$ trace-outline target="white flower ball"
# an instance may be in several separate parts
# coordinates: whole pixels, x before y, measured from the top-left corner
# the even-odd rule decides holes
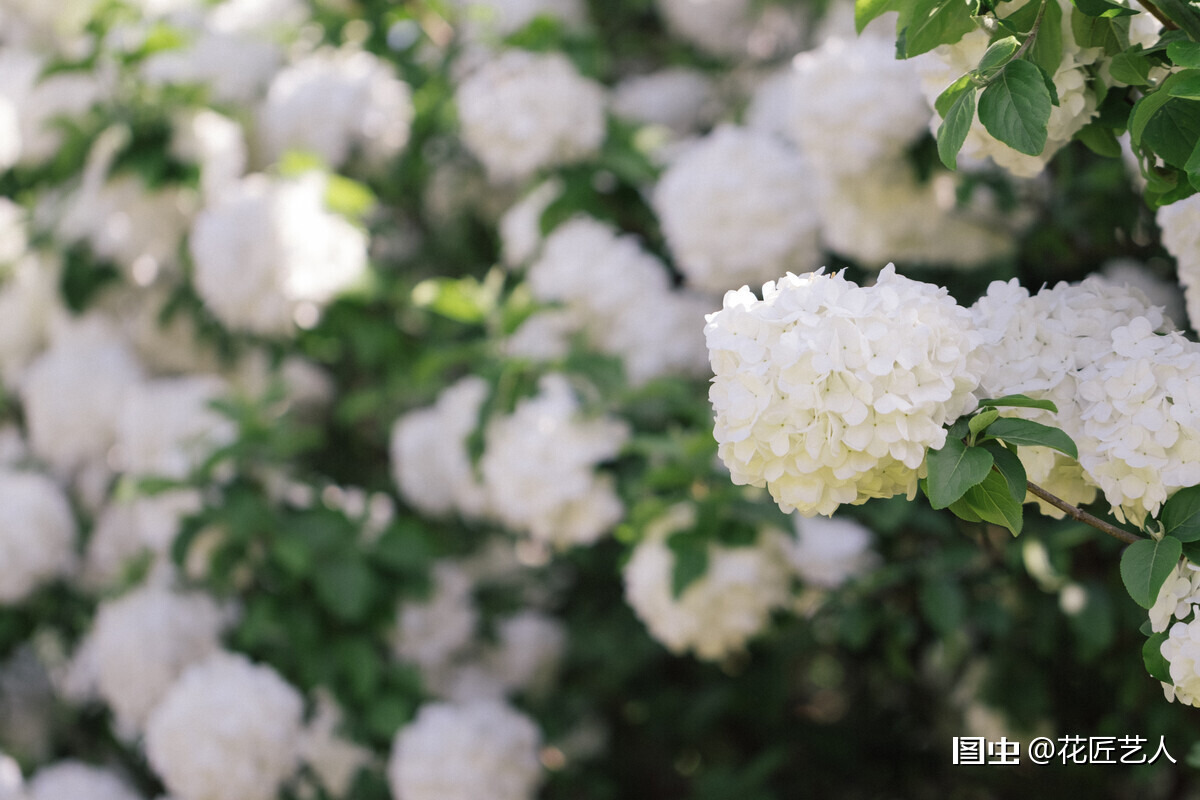
[[[392,650],[398,660],[416,665],[429,672],[435,672],[444,667],[471,642],[476,632],[479,615],[473,596],[474,583],[463,568],[451,561],[441,561],[432,568],[433,587],[431,596],[423,601],[403,600],[397,609],[395,624],[391,636]]]
[[[667,543],[671,534],[695,526],[696,510],[692,504],[681,504],[650,525],[623,570],[626,600],[656,639],[676,654],[691,650],[701,659],[717,660],[745,648],[745,644],[766,626],[772,612],[785,606],[790,596],[791,572],[785,555],[783,535],[778,531],[763,531],[754,546],[728,547],[713,543],[708,546],[707,573],[687,586],[679,597],[673,597],[672,584],[675,558]]]
[[[1173,684],[1162,684],[1167,701],[1177,701],[1183,704],[1200,707],[1200,615],[1195,614],[1198,606],[1192,606],[1193,619],[1189,622],[1177,621],[1168,629],[1168,638],[1160,645],[1160,653],[1166,659]]]
[[[43,584],[70,573],[75,565],[75,547],[76,525],[67,497],[55,482],[41,474],[15,471],[0,468],[0,508],[5,509],[0,519],[0,597],[0,606],[18,603],[24,600]]]
[[[179,531],[182,518],[201,510],[204,501],[198,489],[175,489],[150,495],[127,499],[114,498],[97,513],[87,544],[81,582],[86,589],[100,591],[117,586],[133,563],[144,556],[150,559],[151,575],[168,579],[174,570],[170,549]]]
[[[671,33],[709,55],[732,59],[743,58],[766,59],[792,52],[803,36],[802,13],[782,3],[777,4],[750,0],[655,0],[656,9]]]
[[[1153,632],[1158,633],[1165,632],[1174,620],[1186,620],[1192,613],[1192,607],[1200,602],[1200,568],[1184,558],[1174,568],[1161,587],[1155,603],[1149,610],[1148,614]]]
[[[638,123],[664,126],[679,135],[690,134],[711,123],[719,116],[722,105],[714,81],[701,71],[684,67],[670,67],[652,73],[636,75],[623,80],[614,87],[612,106],[614,114]]]
[[[452,0],[452,5],[457,8],[469,39],[482,36],[505,37],[524,29],[538,17],[549,17],[571,28],[578,28],[587,22],[587,8],[584,0]]]
[[[314,325],[321,308],[362,276],[367,270],[367,238],[361,230],[325,208],[326,177],[310,172],[297,180],[274,180],[262,175],[251,175],[198,215],[190,240],[196,290],[213,315],[232,329],[267,335],[284,335],[292,332],[296,324]]]
[[[119,726],[129,734],[139,731],[154,708],[184,669],[220,649],[219,637],[226,618],[212,597],[202,593],[180,594],[160,586],[150,585],[132,591],[116,599],[100,603],[89,637],[96,669],[99,695],[114,711]]]
[[[379,163],[398,154],[407,142],[414,112],[410,87],[396,76],[388,64],[369,52],[325,49],[317,52],[280,71],[273,79],[260,112],[261,136],[267,156],[274,161],[289,149],[307,150],[318,154],[330,168],[345,164],[355,148],[359,148],[370,162]]]
[[[184,479],[212,453],[236,438],[236,423],[209,405],[226,396],[228,391],[225,382],[217,376],[188,375],[179,377],[153,379],[134,386],[126,393],[116,429],[117,462],[123,471],[136,476]]]
[[[977,386],[986,364],[976,351],[981,340],[967,310],[957,305],[945,289],[899,276],[889,264],[872,287],[858,287],[838,274],[790,275],[764,286],[761,301],[747,288],[725,294],[724,309],[707,316],[706,334],[715,377],[710,390],[720,455],[736,484],[765,485],[784,511],[798,509],[804,516],[829,515],[840,505],[900,494],[915,496],[927,448],[941,448],[947,434],[943,426],[975,408]]]
[[[1200,194],[1189,197],[1161,207],[1156,211],[1156,220],[1161,231],[1163,247],[1175,258],[1179,280],[1182,285],[1189,321],[1193,330],[1200,328]]]
[[[568,59],[560,53],[537,54],[516,49],[505,51],[483,65],[463,81],[455,93],[463,139],[467,147],[485,165],[490,181],[501,183],[524,180],[540,169],[585,159],[598,151],[606,134],[605,110],[606,96],[602,86],[580,75]]]
[[[790,541],[787,551],[789,561],[796,574],[808,585],[829,589],[833,589],[875,567],[879,562],[878,554],[872,550],[873,535],[869,528],[854,520],[844,517],[823,518],[819,517],[806,518],[797,516],[794,521],[794,539]]]
[[[202,193],[205,199],[211,201],[233,187],[245,172],[249,157],[244,133],[239,123],[208,108],[180,112],[173,120],[171,152],[176,158],[198,164]]]
[[[537,690],[546,686],[553,676],[567,645],[567,631],[560,621],[541,612],[531,609],[524,609],[500,621],[497,626],[498,645],[487,654],[487,665],[507,691]]]
[[[491,514],[513,530],[526,533],[536,541],[562,548],[593,543],[620,520],[625,510],[610,476],[596,473],[597,464],[615,458],[630,435],[628,424],[615,418],[582,419],[579,404],[565,375],[551,374],[541,378],[538,395],[519,401],[512,415],[490,419],[485,432],[485,451],[479,464]]]
[[[654,190],[653,205],[659,216],[667,243],[678,266],[693,287],[718,293],[746,283],[760,283],[789,270],[809,271],[818,261],[818,205],[811,167],[799,153],[770,135],[743,128],[722,126],[679,156],[663,174]]]
[[[58,762],[42,768],[31,777],[26,788],[27,800],[142,800],[141,795],[132,789],[126,781],[107,769],[72,760]]]
[[[267,665],[256,665],[240,654],[219,652],[187,669],[150,714],[144,731],[147,759],[173,796],[181,800],[272,800],[298,765],[303,700],[298,692]]]
[[[495,800],[532,800],[543,775],[538,758],[540,735],[534,723],[523,714],[501,703],[485,701],[460,705],[432,703],[423,706],[414,721],[397,733],[387,767],[388,780],[393,796],[407,800],[476,800],[485,797]]]
[[[25,370],[34,358],[45,346],[49,338],[53,319],[63,313],[59,285],[60,269],[57,260],[44,254],[31,253],[16,261],[9,269],[2,271],[3,277],[0,283],[0,378],[9,390],[19,390]]]

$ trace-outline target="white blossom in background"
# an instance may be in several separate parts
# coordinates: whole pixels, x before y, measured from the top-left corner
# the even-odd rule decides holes
[[[999,397],[1009,394],[1021,394],[1055,403],[1058,413],[1035,409],[1004,409],[1004,413],[1062,428],[1074,438],[1081,432],[1080,372],[1112,351],[1111,330],[1142,316],[1157,330],[1170,326],[1159,308],[1154,306],[1137,290],[1119,287],[1093,275],[1077,285],[1062,283],[1031,296],[1016,280],[993,282],[971,309],[974,322],[985,342],[983,350],[990,362],[979,389],[980,397]],[[1018,452],[1030,481],[1072,504],[1086,504],[1095,498],[1096,484],[1076,460],[1043,447],[1021,447]],[[1037,500],[1041,512],[1060,518],[1063,512]]]
[[[958,176],[944,172],[922,183],[910,164],[899,160],[877,164],[874,170],[847,180],[826,182],[820,204],[821,236],[826,248],[869,265],[892,261],[971,268],[1009,255],[1015,250],[1021,219],[1011,218],[988,201],[985,189],[976,189],[981,202],[960,208],[957,202]]]
[[[432,572],[432,594],[425,600],[404,599],[399,605],[391,635],[392,650],[397,659],[417,665],[427,672],[435,673],[453,659],[455,655],[468,645],[475,636],[479,615],[473,596],[474,585],[469,575],[453,561],[441,561],[434,565]]]
[[[468,38],[491,37],[503,38],[524,29],[538,17],[549,17],[569,28],[577,29],[585,25],[588,17],[586,3],[582,0],[452,0],[451,5],[457,10],[459,23],[464,27]]]
[[[316,324],[321,308],[362,276],[367,269],[367,237],[360,229],[325,208],[326,177],[318,173],[309,173],[296,180],[279,180],[256,174],[243,179],[233,190],[199,213],[190,240],[196,289],[207,307],[223,323],[232,329],[273,336],[291,333],[296,324]]]
[[[1161,231],[1163,247],[1175,258],[1179,281],[1182,285],[1188,318],[1193,331],[1200,328],[1200,196],[1195,195],[1160,207],[1156,212],[1156,221]]]
[[[778,531],[763,530],[753,546],[730,547],[710,542],[706,572],[674,598],[672,588],[675,557],[667,542],[672,534],[696,525],[696,508],[683,503],[671,509],[665,516],[650,524],[623,570],[626,600],[656,639],[676,654],[691,650],[701,659],[718,660],[745,647],[746,643],[766,626],[773,611],[783,608],[791,596],[791,570],[786,557],[784,534]]]
[[[497,644],[485,656],[487,666],[507,691],[525,691],[536,692],[547,687],[552,680],[564,653],[567,642],[567,632],[562,622],[555,618],[533,609],[527,608],[499,621],[497,625]]]
[[[784,5],[750,0],[656,0],[655,6],[669,31],[675,36],[686,41],[709,55],[734,59],[745,57],[764,59],[792,51],[799,43],[804,32],[801,13]]]
[[[302,761],[312,770],[321,786],[334,798],[339,798],[347,795],[359,770],[370,765],[374,760],[374,755],[370,750],[343,737],[337,732],[343,717],[343,711],[328,691],[318,690],[316,694],[316,708],[313,717],[301,732],[299,747]]]
[[[220,636],[228,617],[209,594],[201,593],[178,593],[161,586],[149,585],[99,604],[90,634],[91,655],[95,660],[98,693],[114,712],[118,730],[132,737],[141,730],[148,716],[181,673],[188,667],[220,649]]]
[[[303,701],[299,693],[269,666],[255,664],[240,654],[219,652],[188,668],[172,686],[150,714],[145,729],[145,751],[150,764],[176,800],[271,800],[298,767]]]
[[[766,133],[724,125],[679,155],[663,174],[653,192],[653,205],[659,216],[667,243],[678,267],[693,288],[719,293],[749,283],[761,283],[789,270],[806,271],[818,266],[818,199],[810,165],[798,152]]]
[[[472,519],[484,515],[487,501],[482,483],[476,475],[467,446],[470,437],[480,423],[480,411],[489,394],[489,386],[485,380],[476,376],[467,376],[443,390],[433,406],[407,412],[393,423],[390,442],[391,468],[400,496],[415,509],[432,516],[444,516],[453,512]]]
[[[792,568],[805,584],[828,589],[834,589],[851,579],[867,572],[879,564],[879,555],[871,549],[874,537],[870,529],[855,520],[844,517],[815,517],[807,518],[796,516],[794,520],[794,536],[787,546],[787,555]]]
[[[6,109],[0,121],[0,128],[5,135],[0,143],[0,163],[10,166],[16,164],[33,165],[42,163],[53,157],[63,142],[63,133],[56,121],[63,117],[72,118],[81,116],[106,96],[112,77],[108,68],[100,63],[92,70],[59,71],[43,77],[42,73],[46,66],[45,51],[26,49],[22,47],[5,47],[0,52],[0,73],[6,77],[0,88],[0,108]]]
[[[429,703],[423,706],[414,720],[397,733],[387,767],[388,782],[394,797],[406,800],[475,800],[485,797],[495,800],[532,800],[542,779],[542,769],[537,758],[541,737],[535,724],[525,715],[504,704],[492,701],[465,704]]]
[[[19,389],[26,368],[48,342],[53,319],[65,313],[59,293],[60,266],[56,258],[42,253],[29,253],[7,267],[0,265],[0,366],[0,378],[10,391]]]
[[[196,315],[189,309],[171,306],[173,290],[166,280],[144,287],[116,281],[92,297],[91,306],[118,325],[122,336],[129,344],[148,373],[154,375],[217,372],[223,366],[216,347],[202,336],[198,328]]]
[[[498,223],[498,233],[500,238],[503,264],[511,268],[525,264],[537,255],[543,240],[541,225],[542,216],[552,203],[561,196],[564,186],[560,179],[553,178],[543,182],[526,194],[503,214]]]
[[[911,61],[895,59],[895,42],[888,38],[868,35],[854,38],[832,38],[796,56],[792,62],[786,133],[830,182],[861,175],[874,169],[878,162],[902,157],[907,147],[929,129],[930,112]]]
[[[761,302],[748,288],[726,293],[723,309],[708,316],[705,331],[715,377],[710,390],[719,452],[735,484],[765,485],[785,512],[797,508],[804,516],[829,515],[842,503],[858,504],[874,497],[915,496],[927,448],[945,444],[945,425],[977,407],[976,389],[987,363],[975,352],[982,339],[973,327],[969,312],[955,303],[944,288],[902,277],[888,264],[872,287],[859,287],[837,274],[791,275],[765,285]]]
[[[1161,307],[1164,318],[1181,327],[1187,318],[1185,299],[1178,283],[1162,278],[1155,274],[1149,265],[1131,258],[1114,258],[1104,263],[1098,273],[1113,286],[1136,290],[1146,297],[1151,305]]]
[[[400,152],[407,142],[414,112],[410,87],[397,77],[388,63],[365,51],[322,49],[283,69],[274,76],[259,114],[261,139],[267,158],[277,160],[286,150],[302,150],[314,152],[331,168],[342,166],[357,149],[368,161],[378,164]]]
[[[173,378],[151,379],[132,387],[126,392],[117,422],[115,461],[121,470],[134,476],[184,479],[217,449],[230,443],[236,438],[236,422],[209,406],[215,401],[225,398],[228,392],[226,384],[216,376],[190,375]]]
[[[42,768],[30,777],[26,790],[28,800],[142,800],[142,796],[137,792],[122,778],[110,770],[77,761],[70,760],[57,762]]]
[[[463,142],[484,165],[490,180],[499,184],[527,179],[539,169],[583,160],[598,151],[606,134],[605,110],[607,99],[603,86],[582,76],[562,53],[537,54],[515,49],[507,50],[482,65],[459,84],[455,97]]]
[[[88,540],[80,583],[89,590],[102,590],[119,584],[126,573],[140,558],[149,558],[149,575],[151,580],[169,580],[174,572],[170,549],[179,531],[182,517],[201,511],[203,503],[199,491],[192,489],[176,489],[127,500],[114,498],[98,512]]]
[[[714,80],[701,71],[685,67],[669,67],[650,73],[635,75],[624,79],[613,88],[612,109],[614,114],[638,123],[664,126],[677,135],[691,134],[715,121],[721,113],[722,105]]]
[[[1166,699],[1188,705],[1200,707],[1200,614],[1196,613],[1200,606],[1192,605],[1191,610],[1193,618],[1190,622],[1175,621],[1168,630],[1168,638],[1160,645],[1160,653],[1167,662],[1172,684],[1162,683]]]
[[[48,477],[37,473],[0,469],[0,508],[5,509],[0,521],[0,564],[4,565],[0,577],[0,605],[11,605],[24,600],[43,584],[71,573],[75,565],[75,549],[76,525],[67,497],[60,487]]]
[[[203,108],[181,112],[173,121],[171,152],[176,158],[194,163],[199,167],[202,195],[208,203],[233,187],[246,172],[249,156],[244,131],[238,122],[211,109]]]
[[[511,529],[528,534],[534,541],[562,548],[593,543],[620,520],[625,509],[616,492],[612,476],[597,473],[596,466],[617,456],[630,434],[628,423],[613,417],[585,418],[566,376],[551,373],[540,380],[538,395],[519,401],[512,415],[491,418],[485,432],[485,450],[479,464],[491,514]]]

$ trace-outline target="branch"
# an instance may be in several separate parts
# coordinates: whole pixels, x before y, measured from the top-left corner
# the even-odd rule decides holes
[[[1178,26],[1151,2],[1151,0],[1138,0],[1138,2],[1168,30],[1177,30]]]
[[[1064,512],[1074,520],[1085,523],[1121,541],[1129,544],[1139,541],[1143,538],[1123,529],[1117,527],[1059,498],[1033,483],[1027,481],[1028,491],[1037,497]]]

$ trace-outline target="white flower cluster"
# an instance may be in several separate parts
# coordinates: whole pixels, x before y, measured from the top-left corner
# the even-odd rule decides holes
[[[596,350],[622,357],[628,378],[634,386],[669,373],[702,374],[707,365],[699,321],[712,305],[707,297],[671,289],[666,267],[639,246],[633,237],[619,235],[611,226],[588,217],[577,217],[556,228],[546,240],[540,257],[528,268],[528,283],[536,300],[565,304],[568,319],[564,319],[563,334],[581,329]],[[516,331],[514,342],[522,341],[522,331]],[[510,345],[511,355],[524,354]]]
[[[318,154],[330,168],[342,165],[357,147],[370,162],[379,163],[399,153],[407,142],[414,113],[409,86],[396,77],[389,66],[371,53],[352,50],[320,50],[280,71],[273,79],[260,113],[262,139],[266,153],[273,161],[289,149],[307,150]]]
[[[717,293],[748,283],[760,283],[789,270],[808,271],[818,264],[818,198],[810,165],[797,151],[770,135],[753,130],[724,125],[682,153],[665,171],[654,190],[653,203],[674,259],[692,287]]]
[[[714,661],[744,649],[746,643],[766,626],[773,611],[781,609],[789,601],[792,575],[786,556],[786,536],[780,531],[764,530],[753,546],[729,547],[714,543],[708,544],[706,573],[687,586],[678,597],[673,596],[672,586],[675,557],[668,544],[670,535],[696,525],[696,507],[681,503],[649,526],[623,570],[626,600],[654,637],[676,654],[691,650],[699,658]]]
[[[721,102],[714,81],[698,70],[682,67],[670,67],[652,73],[630,76],[614,87],[612,104],[613,114],[644,124],[660,125],[679,135],[688,134],[711,122],[721,109]]]
[[[872,549],[873,535],[869,528],[854,520],[844,517],[819,517],[805,518],[797,515],[794,520],[794,538],[788,543],[787,556],[796,574],[808,585],[828,589],[836,588],[851,579],[867,572],[879,564],[879,556]]]
[[[272,800],[298,765],[303,702],[300,694],[267,665],[255,665],[243,656],[220,651],[187,669],[150,714],[145,729],[145,750],[150,763],[177,800]]]
[[[415,720],[397,733],[387,768],[388,780],[393,796],[407,800],[476,800],[484,796],[496,800],[532,800],[543,775],[537,756],[541,733],[529,718],[504,704],[493,702],[479,702],[460,705],[433,702],[422,707]]]
[[[46,582],[68,575],[75,567],[76,524],[67,497],[56,483],[43,475],[0,468],[0,507],[5,511],[0,517],[0,606],[21,602]]]
[[[1200,707],[1200,613],[1200,569],[1184,557],[1174,568],[1161,587],[1157,598],[1148,615],[1153,633],[1167,632],[1168,638],[1160,645],[1160,652],[1167,662],[1172,684],[1162,683],[1166,699]]]
[[[528,533],[534,540],[562,548],[593,543],[621,519],[624,509],[611,476],[597,473],[596,465],[616,457],[631,433],[627,422],[609,417],[591,419],[581,418],[579,402],[565,375],[551,374],[541,377],[538,395],[519,401],[512,415],[490,419],[485,434],[485,450],[479,464],[491,513],[511,529]]]
[[[871,287],[858,287],[839,274],[791,275],[765,285],[761,301],[747,288],[725,294],[723,309],[708,316],[705,330],[715,377],[709,394],[716,416],[715,434],[721,456],[735,483],[767,487],[783,510],[799,509],[803,515],[830,514],[840,505],[900,494],[915,495],[927,448],[940,448],[946,439],[945,424],[976,408],[975,390],[987,363],[975,353],[980,340],[967,310],[957,305],[944,289],[900,276],[889,264]]]
[[[41,769],[31,777],[26,787],[26,800],[142,800],[141,796],[123,779],[110,770],[77,761],[69,760],[55,763]],[[0,797],[5,797],[1,791]]]
[[[804,31],[801,13],[782,4],[762,3],[751,0],[656,0],[655,5],[670,32],[708,54],[720,57],[733,58],[747,56],[758,59],[764,59],[788,52],[796,46]]]
[[[318,173],[310,173],[297,180],[282,181],[259,175],[250,175],[198,215],[190,240],[195,286],[205,304],[220,321],[232,329],[267,335],[292,333],[296,324],[315,324],[321,307],[363,275],[367,266],[367,238],[362,231],[325,208],[326,179]]]
[[[468,32],[468,37],[483,35],[504,37],[520,31],[539,17],[549,17],[570,27],[581,27],[587,20],[586,4],[581,0],[452,0]]]
[[[212,403],[228,395],[229,390],[223,379],[210,375],[187,375],[173,378],[159,378],[142,382],[126,392],[116,427],[116,462],[123,472],[133,476],[184,479],[214,451],[233,441],[236,435],[236,423],[210,406]]]
[[[392,650],[398,660],[418,665],[425,673],[435,673],[446,666],[475,637],[479,614],[473,599],[473,584],[469,575],[458,565],[450,561],[440,561],[432,569],[432,595],[424,601],[406,600],[399,605],[392,635]]]
[[[1183,287],[1189,321],[1193,330],[1200,328],[1200,194],[1162,206],[1156,211],[1156,220],[1162,232],[1162,244],[1175,259],[1180,283]]]
[[[500,183],[524,180],[541,168],[582,160],[598,151],[606,134],[605,109],[607,99],[602,86],[580,75],[568,59],[560,53],[537,54],[516,49],[506,51],[481,66],[460,84],[456,96],[462,138],[467,147],[483,163],[491,180]]]

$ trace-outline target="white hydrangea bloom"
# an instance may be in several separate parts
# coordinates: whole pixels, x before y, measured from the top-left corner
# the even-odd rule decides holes
[[[28,800],[142,800],[141,795],[132,789],[127,782],[109,770],[76,761],[61,761],[42,768],[29,779],[26,791]]]
[[[43,584],[71,572],[75,565],[75,522],[67,497],[55,482],[41,474],[0,469],[0,508],[5,509],[0,521],[0,564],[4,565],[0,578],[0,605],[20,603]]]
[[[1015,249],[1015,229],[1021,221],[1007,217],[991,203],[985,189],[978,192],[975,203],[959,208],[957,198],[958,176],[944,172],[925,182],[920,181],[911,165],[898,160],[877,165],[875,169],[850,180],[825,182],[820,205],[821,235],[827,248],[866,264],[876,264],[889,260],[970,268],[1007,256]]]
[[[671,33],[711,55],[728,58],[751,57],[757,59],[768,59],[794,50],[803,35],[802,14],[794,8],[751,0],[656,0],[656,8]]]
[[[124,472],[143,477],[150,476],[183,479],[217,449],[236,439],[236,423],[211,407],[211,403],[226,396],[228,392],[225,382],[217,376],[190,375],[149,380],[132,387],[126,392],[117,422],[115,461]]]
[[[587,8],[584,0],[452,0],[466,29],[468,38],[483,36],[506,37],[523,29],[538,17],[545,16],[552,18],[572,28],[578,28],[587,22]]]
[[[11,391],[19,388],[25,370],[32,359],[46,346],[53,320],[64,313],[59,286],[60,268],[56,258],[40,253],[29,253],[6,270],[0,269],[0,327],[0,378]]]
[[[791,275],[765,285],[761,302],[747,287],[726,294],[723,309],[708,316],[705,330],[715,377],[709,394],[716,415],[715,436],[734,483],[766,486],[783,510],[799,509],[803,515],[832,514],[838,505],[900,494],[915,495],[927,448],[940,448],[946,439],[943,425],[976,408],[975,389],[987,363],[975,352],[981,340],[968,314],[942,288],[902,277],[888,264],[873,287],[858,287],[838,274]]]
[[[475,635],[479,614],[473,598],[473,581],[463,568],[451,561],[441,561],[432,568],[432,594],[428,599],[421,601],[405,600],[400,603],[391,637],[392,649],[397,659],[417,665],[427,672],[436,672],[447,664],[468,645]]]
[[[498,233],[500,237],[503,263],[510,268],[525,264],[537,255],[542,243],[541,219],[545,211],[562,193],[564,186],[560,179],[554,178],[542,182],[506,211],[498,222]]]
[[[814,167],[834,181],[869,172],[877,162],[901,157],[907,147],[927,130],[931,114],[911,60],[896,60],[893,40],[869,35],[860,37],[827,39],[814,49],[798,54],[792,62],[787,134],[809,158]]]
[[[281,784],[291,776],[298,764],[303,701],[299,693],[268,666],[254,664],[240,654],[219,652],[188,668],[149,715],[145,732],[145,749],[150,764],[177,800],[271,800],[276,797]]]
[[[722,104],[713,80],[699,70],[683,67],[668,67],[652,73],[637,75],[624,79],[614,87],[612,105],[614,114],[639,123],[661,125],[680,135],[691,133],[713,122],[720,115]]]
[[[464,143],[487,169],[490,180],[499,183],[523,180],[542,168],[581,160],[597,152],[605,137],[605,108],[607,100],[602,86],[580,75],[568,59],[560,53],[537,54],[516,49],[505,51],[487,62],[463,81],[455,94]]]
[[[323,49],[276,73],[260,111],[261,137],[267,157],[275,161],[288,149],[308,150],[318,154],[330,168],[343,165],[357,147],[370,162],[378,163],[399,153],[407,142],[414,113],[410,87],[396,76],[388,64],[367,51]]]
[[[566,647],[567,631],[560,621],[541,612],[531,609],[525,609],[499,621],[497,628],[498,645],[487,653],[486,660],[489,670],[496,676],[507,691],[537,690],[544,687],[552,679]]]
[[[984,350],[990,363],[979,388],[980,396],[993,397],[1019,393],[1056,403],[1057,413],[1035,409],[1004,409],[1005,413],[1061,428],[1074,438],[1081,451],[1081,462],[1042,447],[1022,447],[1018,452],[1030,481],[1076,506],[1094,500],[1097,481],[1080,467],[1086,449],[1078,437],[1081,433],[1080,381],[1083,370],[1112,354],[1112,329],[1141,317],[1157,330],[1168,324],[1161,311],[1136,290],[1118,287],[1095,275],[1076,285],[1061,283],[1032,296],[1015,281],[993,283],[971,309],[975,324],[985,340]],[[1060,518],[1062,512],[1038,500],[1042,512]]]
[[[316,776],[321,785],[334,798],[345,797],[351,788],[353,781],[360,769],[369,765],[373,760],[373,752],[342,737],[338,732],[343,716],[342,710],[329,692],[318,690],[316,697],[316,710],[311,721],[307,724],[301,734],[300,743],[301,758]]]
[[[476,476],[467,447],[467,441],[480,423],[480,411],[489,393],[489,386],[482,377],[467,376],[443,390],[433,406],[408,412],[396,420],[392,428],[390,446],[392,472],[401,497],[414,508],[427,515],[442,516],[455,512],[471,519],[485,514],[486,498],[482,484]]]
[[[96,517],[88,542],[81,581],[84,587],[93,590],[101,590],[116,585],[123,577],[127,568],[140,557],[148,556],[151,560],[151,575],[158,579],[169,579],[173,571],[170,549],[179,531],[182,518],[202,509],[202,498],[198,489],[177,489],[125,501],[115,499],[105,506]]]
[[[220,200],[199,213],[190,240],[196,289],[209,309],[229,328],[267,335],[290,334],[298,319],[303,320],[307,309],[314,319],[320,308],[363,275],[367,267],[367,238],[360,229],[324,208],[325,176],[310,172],[297,180],[274,180],[262,175],[250,175]]]
[[[15,759],[0,750],[0,800],[29,800],[19,765]]]
[[[1155,603],[1149,610],[1148,614],[1153,632],[1158,633],[1165,632],[1174,620],[1185,620],[1191,615],[1193,605],[1200,603],[1200,569],[1185,558],[1176,565],[1161,587]]]
[[[1175,701],[1200,708],[1200,614],[1196,613],[1200,606],[1192,606],[1193,619],[1189,622],[1177,621],[1168,629],[1168,637],[1162,644],[1160,648],[1161,655],[1166,659],[1173,685],[1162,683],[1167,701]]]
[[[1159,277],[1144,263],[1134,259],[1118,257],[1105,262],[1098,273],[1114,286],[1135,290],[1144,295],[1153,306],[1161,307],[1164,319],[1180,323],[1180,328],[1187,317],[1184,294],[1180,292],[1180,283]]]
[[[789,542],[787,553],[792,568],[806,584],[823,588],[833,589],[875,567],[879,562],[878,554],[872,550],[873,534],[867,527],[856,521],[845,517],[824,518],[820,517],[806,518],[797,516],[794,521],[794,539]]]
[[[536,541],[563,547],[591,544],[621,519],[624,509],[610,476],[596,473],[596,465],[617,456],[630,434],[628,424],[615,418],[582,419],[579,404],[565,375],[551,374],[541,378],[538,395],[519,401],[512,415],[490,419],[485,432],[485,449],[480,465],[491,514],[512,529],[527,533]]]
[[[496,800],[532,800],[543,775],[538,758],[540,732],[528,717],[504,704],[487,701],[460,705],[432,703],[423,706],[414,721],[397,732],[387,768],[388,780],[393,796],[407,800],[475,800],[486,797]]]
[[[91,655],[95,660],[98,693],[113,710],[119,729],[131,735],[140,730],[151,712],[184,669],[220,649],[219,637],[227,618],[211,596],[203,593],[180,594],[161,586],[150,585],[131,591],[118,598],[100,603],[90,634]]]
[[[761,532],[754,546],[728,547],[713,543],[708,546],[708,564],[705,574],[687,586],[679,597],[673,597],[672,586],[674,555],[666,542],[672,533],[694,526],[697,512],[692,504],[680,504],[649,526],[623,570],[626,600],[654,637],[676,654],[691,650],[699,659],[716,660],[743,649],[746,643],[766,626],[772,612],[785,606],[790,596],[791,571],[785,555],[783,533],[770,530]]]
[[[233,187],[246,171],[249,155],[242,126],[235,121],[208,108],[183,111],[173,121],[171,152],[176,157],[199,165],[201,187],[204,198],[211,202]]]
[[[212,98],[218,102],[249,105],[261,94],[283,61],[283,50],[278,44],[250,35],[207,28],[200,30],[185,48],[165,50],[152,54],[140,64],[141,78],[151,85],[193,84],[207,86]]]
[[[702,290],[724,291],[746,283],[760,283],[789,270],[807,271],[817,264],[818,203],[810,166],[796,151],[766,133],[724,125],[683,153],[668,167],[654,190],[653,202],[674,260],[691,285]]]
[[[1193,330],[1200,329],[1200,194],[1189,197],[1161,207],[1156,211],[1156,220],[1161,231],[1163,245],[1176,261],[1179,282],[1183,287],[1189,321]]]

